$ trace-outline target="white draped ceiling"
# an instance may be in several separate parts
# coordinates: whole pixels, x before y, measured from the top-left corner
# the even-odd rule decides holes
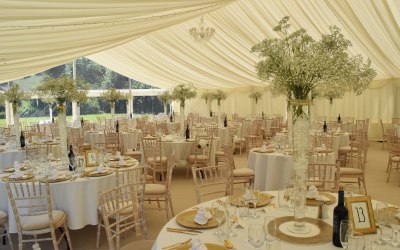
[[[257,78],[254,66],[258,59],[256,55],[250,53],[250,48],[266,37],[276,36],[272,29],[283,16],[291,15],[294,28],[304,27],[313,37],[318,38],[321,33],[327,33],[329,25],[338,25],[346,37],[353,42],[351,53],[370,57],[378,73],[377,80],[396,79],[396,84],[400,78],[400,0],[356,0],[348,1],[326,0],[239,0],[235,1],[209,0],[76,0],[72,1],[60,0],[44,1],[35,0],[13,1],[0,1],[0,82],[19,78],[36,73],[83,56],[87,57],[125,76],[162,88],[169,88],[181,83],[192,83],[197,87],[211,89],[223,88],[238,89],[254,86],[266,86]],[[190,27],[196,26],[200,15],[204,15],[205,22],[216,29],[215,37],[208,43],[202,44],[195,43],[191,38],[188,31]]]

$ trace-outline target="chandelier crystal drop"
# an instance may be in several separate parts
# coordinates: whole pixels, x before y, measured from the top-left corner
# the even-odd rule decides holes
[[[190,34],[196,43],[197,42],[207,42],[213,37],[215,33],[215,29],[211,27],[206,25],[204,22],[203,17],[201,17],[200,20],[200,22],[198,27],[193,27],[189,29]]]

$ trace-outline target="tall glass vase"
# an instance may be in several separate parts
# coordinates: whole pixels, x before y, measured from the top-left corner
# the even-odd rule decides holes
[[[14,125],[15,135],[16,147],[18,148],[20,144],[20,142],[19,137],[20,139],[19,130],[19,121],[18,104],[16,103],[14,103],[12,104],[13,112]]]
[[[58,127],[59,129],[60,141],[61,159],[64,160],[67,158],[67,137],[66,118],[66,106],[63,104],[59,104],[57,107]]]
[[[115,117],[115,101],[111,101],[110,104],[111,109],[111,113],[112,123],[114,123]]]
[[[185,106],[182,106],[181,104],[180,109],[180,121],[181,135],[183,135],[185,130],[184,124],[185,116]]]
[[[294,176],[293,180],[294,194],[294,222],[292,226],[290,226],[289,230],[295,233],[306,233],[310,231],[310,228],[306,227],[304,220],[305,219],[307,184],[306,186],[307,179],[308,157],[309,131],[309,106],[311,105],[311,101],[307,100],[291,100],[290,103],[291,108],[290,108],[292,119],[292,131],[291,135],[293,148],[293,158]]]

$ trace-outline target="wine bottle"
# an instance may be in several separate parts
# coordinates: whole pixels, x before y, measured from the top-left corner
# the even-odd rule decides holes
[[[190,135],[189,126],[188,124],[185,132],[185,136],[187,140],[190,139]]]
[[[323,132],[327,133],[325,132],[327,132],[327,125],[326,121],[324,121],[323,128]]]
[[[212,111],[210,111],[210,117],[212,117]]]
[[[173,116],[171,112],[170,117],[170,122],[173,123]]]
[[[341,123],[341,117],[339,113],[338,119],[337,117],[338,123]]]
[[[54,117],[52,117],[52,123],[55,123]]]
[[[25,146],[25,138],[23,132],[24,131],[21,131],[20,142],[21,149],[22,148],[26,147]]]
[[[348,209],[345,207],[344,202],[344,193],[343,188],[340,188],[338,192],[338,205],[334,208],[333,215],[333,236],[332,240],[333,244],[337,247],[342,247],[340,240],[340,222],[343,220],[347,220],[348,218]]]
[[[116,125],[116,131],[118,134],[119,130],[119,122],[117,120]]]
[[[132,119],[133,115],[134,114],[130,113],[130,119]]]
[[[73,146],[71,145],[70,144],[68,156],[69,162],[69,171],[74,171],[75,167],[75,155],[73,151]]]
[[[82,117],[81,120],[81,127],[84,127],[84,121]]]
[[[228,125],[227,121],[227,117],[225,115],[224,123],[224,127],[227,127]]]

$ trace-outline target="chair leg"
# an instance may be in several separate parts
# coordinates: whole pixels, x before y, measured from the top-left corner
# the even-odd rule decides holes
[[[54,250],[58,250],[59,249],[58,244],[56,232],[53,230],[51,230],[52,241],[53,243]]]
[[[101,231],[102,217],[99,212],[98,215],[98,224],[97,233],[96,248],[99,248],[100,246],[100,237]]]
[[[68,227],[66,222],[64,225],[65,236],[68,244],[68,246],[69,250],[73,250],[72,243],[69,232]]]
[[[171,196],[169,196],[169,203],[172,215],[172,217],[175,217],[175,215],[173,207],[172,200]]]
[[[23,250],[23,241],[22,234],[20,233],[18,233],[18,248],[19,250]]]
[[[386,182],[387,182],[388,184],[389,180],[391,174],[392,168],[392,164],[391,164],[387,167],[389,167],[388,170],[388,174]]]
[[[169,210],[168,212],[169,208],[169,201],[168,203],[169,200],[166,196],[165,201],[165,207],[167,219],[168,222],[169,220]]]

